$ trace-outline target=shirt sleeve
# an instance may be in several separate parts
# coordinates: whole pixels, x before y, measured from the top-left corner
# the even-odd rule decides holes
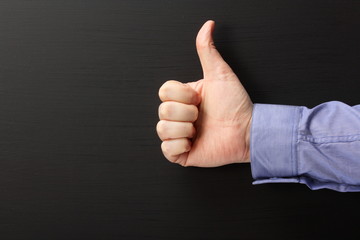
[[[342,192],[351,192],[360,191],[360,104],[352,107],[337,101],[332,101],[321,104],[311,109],[301,106],[294,106],[263,104],[255,104],[253,112],[250,141],[250,152],[252,176],[255,180],[253,184],[284,182],[289,183],[303,183],[313,190],[326,188]]]

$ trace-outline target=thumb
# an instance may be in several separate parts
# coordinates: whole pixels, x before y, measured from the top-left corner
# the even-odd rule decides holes
[[[204,79],[210,79],[221,74],[225,74],[233,72],[229,65],[225,62],[216,48],[213,40],[212,35],[215,26],[215,22],[209,19],[202,27],[199,31],[196,40],[196,46],[199,58],[203,69]]]

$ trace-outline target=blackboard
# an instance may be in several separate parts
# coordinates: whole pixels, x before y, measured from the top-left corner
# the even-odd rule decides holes
[[[216,20],[215,42],[220,52],[239,77],[255,103],[273,103],[313,107],[325,101],[336,100],[352,105],[359,104],[360,5],[358,1],[279,1],[236,1],[104,0],[74,0],[70,1],[40,0],[1,0],[0,5],[0,239],[211,239],[311,239],[335,237],[347,239],[360,237],[357,220],[360,212],[360,195],[356,193],[340,193],[328,190],[312,191],[301,184],[272,184],[253,186],[250,164],[237,164],[207,169],[189,167],[185,168],[169,163],[162,155],[155,127],[158,120],[157,109],[160,102],[156,93],[163,82],[171,78],[185,82],[202,79],[202,72],[195,48],[195,37],[202,24],[209,19]]]

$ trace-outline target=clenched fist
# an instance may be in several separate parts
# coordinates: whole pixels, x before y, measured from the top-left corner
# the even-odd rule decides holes
[[[159,96],[162,102],[159,108],[159,116],[160,120],[157,125],[157,132],[162,142],[161,146],[164,156],[170,161],[185,166],[214,167],[232,163],[250,162],[250,130],[253,105],[246,91],[235,74],[216,49],[212,38],[212,34],[215,25],[214,21],[207,21],[200,30],[196,39],[196,46],[203,72],[203,79],[185,84],[173,80],[165,82],[159,90]]]

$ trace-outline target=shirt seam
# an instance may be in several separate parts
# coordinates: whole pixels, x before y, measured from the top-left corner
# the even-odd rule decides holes
[[[303,108],[300,107],[298,112],[297,127],[297,137],[295,146],[296,150],[296,156],[295,154],[296,160],[296,176],[298,176],[300,166],[298,165],[300,165],[299,160],[299,154],[298,156],[299,150],[299,134],[300,124],[303,114]]]
[[[296,126],[295,122],[296,120],[294,120],[292,127],[291,145],[291,162],[292,166],[291,167],[293,177],[295,174],[296,176],[296,169],[294,169],[298,167],[296,165],[295,152],[295,139]],[[295,118],[296,119],[296,108],[293,109]]]
[[[321,137],[314,137],[307,135],[303,135],[299,134],[299,140],[316,144],[330,143],[353,142],[360,141],[360,134],[352,135],[339,136]]]
[[[255,179],[254,182],[261,181],[266,181],[270,183],[272,182],[276,183],[278,181],[276,180],[287,182],[285,181],[289,181],[294,180],[305,184],[309,186],[313,187],[317,185],[317,183],[328,184],[333,184],[343,186],[360,187],[359,185],[346,183],[347,182],[341,182],[329,181],[324,179],[306,176],[304,175],[301,175],[299,176],[278,177],[268,177]],[[301,180],[305,180],[305,179],[315,183],[314,185],[310,183],[305,182],[301,182]]]
[[[346,186],[359,187],[360,187],[359,185],[346,183],[347,182],[341,182],[331,181],[323,179],[317,177],[313,177],[302,175],[298,177],[300,178],[298,179],[307,179],[314,182],[326,184],[333,184]],[[312,186],[311,183],[310,186]]]

